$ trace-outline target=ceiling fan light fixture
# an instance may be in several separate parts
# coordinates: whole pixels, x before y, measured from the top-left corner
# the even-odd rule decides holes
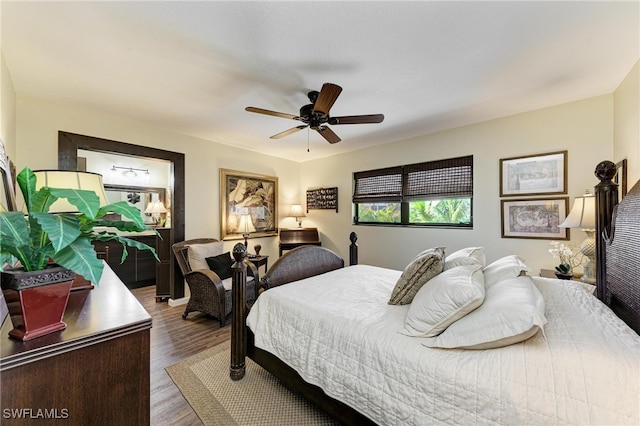
[[[301,125],[276,134],[270,137],[272,139],[278,139],[291,134],[308,127],[315,130],[331,144],[342,141],[326,124],[333,125],[375,123],[381,123],[384,119],[384,114],[357,115],[338,117],[330,117],[328,113],[343,89],[339,86],[331,83],[324,83],[320,92],[314,91],[308,92],[307,95],[311,103],[300,107],[300,116],[263,109],[255,107],[246,107],[245,111],[301,121],[306,125]]]

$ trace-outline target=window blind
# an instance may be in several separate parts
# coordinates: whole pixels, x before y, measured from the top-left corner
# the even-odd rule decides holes
[[[403,187],[403,200],[456,198],[473,197],[473,156],[456,158],[422,163],[404,166],[403,171],[404,182]]]
[[[473,197],[473,156],[466,156],[450,159],[441,160],[354,173],[355,185],[353,199],[353,203],[400,202],[421,199],[437,199]]]
[[[353,199],[353,203],[365,203],[402,201],[402,166],[394,167],[354,173],[355,185]]]

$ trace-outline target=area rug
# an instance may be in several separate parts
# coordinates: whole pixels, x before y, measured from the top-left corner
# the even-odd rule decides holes
[[[334,421],[323,412],[281,384],[269,373],[247,358],[245,378],[233,382],[229,377],[230,352],[228,341],[171,366],[167,367],[166,371],[199,417],[205,425],[227,426],[232,425],[250,426],[267,425],[281,426],[286,425],[296,426],[309,425],[337,425]]]

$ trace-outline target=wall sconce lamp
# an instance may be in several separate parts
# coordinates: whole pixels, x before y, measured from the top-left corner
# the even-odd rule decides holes
[[[145,209],[144,213],[151,214],[153,218],[156,227],[160,225],[161,223],[160,215],[168,212],[162,202],[163,201],[153,201],[148,204],[146,209]]]
[[[306,217],[306,216],[303,209],[301,205],[297,204],[292,204],[290,212],[289,217],[294,217],[298,223],[298,227],[302,229],[302,217]]]
[[[137,177],[137,175],[136,171],[145,172],[143,173],[147,176],[151,175],[148,169],[142,169],[130,167],[122,167],[113,165],[111,169],[110,169],[112,173],[115,173],[119,169],[123,170],[122,175],[128,178],[132,178]]]
[[[588,235],[582,243],[580,247],[581,253],[587,258],[587,262],[583,266],[583,274],[581,281],[592,284],[596,284],[596,273],[595,275],[596,261],[595,257],[596,251],[596,244],[594,236],[595,232],[595,196],[586,190],[584,195],[575,198],[573,206],[569,214],[565,220],[559,227],[568,228],[579,228]]]
[[[252,219],[250,214],[243,214],[240,219],[240,223],[238,229],[242,234],[244,238],[244,244],[248,252],[248,237],[251,232],[257,232],[253,224]]]

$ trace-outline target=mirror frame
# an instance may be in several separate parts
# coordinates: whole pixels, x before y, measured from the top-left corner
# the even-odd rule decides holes
[[[181,153],[116,141],[62,131],[58,131],[58,168],[62,170],[77,170],[78,164],[78,149],[165,160],[171,162],[173,177],[173,187],[171,191],[171,223],[172,233],[171,244],[185,240],[185,155]],[[184,297],[184,280],[172,251],[170,255],[173,260],[172,265],[173,273],[170,282],[170,298],[177,299]]]
[[[15,191],[13,174],[15,173],[15,169],[12,162],[11,162],[6,154],[3,141],[0,138],[0,185],[2,185],[4,196],[5,194],[5,199],[0,202],[8,211],[16,211],[17,209],[15,195]]]

